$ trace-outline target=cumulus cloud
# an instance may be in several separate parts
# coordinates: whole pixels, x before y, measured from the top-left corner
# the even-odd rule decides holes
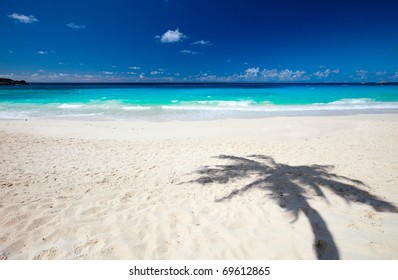
[[[259,67],[255,67],[257,68],[249,68],[245,70],[245,74],[244,76],[248,78],[256,78],[258,76],[259,72]]]
[[[368,71],[366,70],[360,69],[362,70],[357,70],[355,73],[356,77],[360,79],[360,80],[364,80],[367,79],[368,73]]]
[[[0,77],[4,77],[7,78],[15,76],[14,75],[14,73],[0,73]]]
[[[197,52],[189,50],[182,50],[179,52],[185,55],[189,54],[193,55],[197,54]]]
[[[159,68],[159,69],[151,71],[150,74],[153,75],[163,74],[165,71],[165,69],[161,68]]]
[[[374,74],[377,76],[382,76],[387,74],[389,72],[385,71],[378,71]]]
[[[227,81],[246,80],[267,81],[271,81],[273,82],[280,81],[284,82],[289,81],[302,81],[309,80],[310,76],[305,71],[299,70],[294,71],[289,69],[277,70],[279,69],[265,69],[261,71],[259,67],[252,67],[245,70],[243,74],[235,74],[228,76],[222,77],[218,77],[217,80]]]
[[[305,71],[298,70],[294,71],[289,69],[280,70],[274,69],[263,69],[265,70],[261,71],[261,76],[264,80],[283,81],[304,80],[308,80],[308,76]]]
[[[264,69],[261,73],[262,77],[266,79],[276,79],[278,77],[279,73],[277,69]]]
[[[220,77],[213,74],[205,73],[201,72],[197,74],[193,76],[192,76],[188,78],[194,79],[200,81],[212,81],[210,82],[220,81]]]
[[[197,41],[191,44],[194,45],[196,45],[209,46],[213,44],[209,41],[201,40],[200,40],[198,41]]]
[[[156,36],[154,37],[160,39],[160,42],[163,43],[173,43],[181,41],[186,38],[186,35],[179,31],[178,27],[175,31],[171,30],[166,31],[163,35],[159,36]]]
[[[331,72],[330,73],[330,69],[328,69],[324,71],[318,71],[313,74],[315,76],[316,76],[320,78],[324,78],[329,76]]]
[[[332,70],[328,68],[329,69],[327,69],[323,71],[318,71],[314,73],[313,72],[313,76],[315,76],[319,78],[326,78],[333,74],[338,74],[340,73],[340,69],[336,69]]]
[[[72,22],[65,25],[68,27],[74,29],[84,29],[87,27],[83,24],[81,25],[77,25]]]
[[[33,15],[29,15],[29,16],[21,14],[16,13],[12,13],[14,14],[8,15],[8,17],[13,19],[22,23],[33,23],[39,21]]]
[[[49,82],[47,81],[60,82],[78,82],[76,81],[85,82],[101,82],[106,81],[119,82],[132,81],[132,79],[138,80],[138,77],[133,77],[129,76],[125,73],[117,72],[111,72],[101,71],[97,73],[85,74],[70,73],[60,72],[41,72],[40,70],[35,72],[25,74],[25,77],[21,77],[21,79],[30,79],[36,81]]]
[[[45,51],[38,51],[37,53],[41,55],[46,55],[49,53]]]
[[[294,71],[287,69],[280,71],[278,78],[281,80],[295,80],[303,78],[303,77],[306,72],[304,71],[299,71],[301,70]]]
[[[135,70],[139,70],[142,68],[138,66],[131,66],[127,68],[130,68],[128,69]]]
[[[356,74],[361,75],[365,75],[369,72],[366,70],[358,70],[357,69]]]

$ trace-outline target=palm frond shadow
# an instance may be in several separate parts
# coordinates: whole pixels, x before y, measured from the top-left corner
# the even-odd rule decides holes
[[[360,203],[368,205],[378,212],[389,212],[398,213],[396,206],[373,195],[364,189],[368,188],[363,182],[335,174],[330,171],[334,166],[315,165],[305,166],[292,166],[275,162],[272,157],[261,155],[252,155],[245,157],[241,157],[225,155],[220,155],[215,158],[228,160],[229,164],[213,166],[206,166],[195,172],[200,176],[189,183],[198,183],[203,185],[211,183],[226,184],[240,179],[256,177],[254,180],[240,188],[234,190],[225,196],[215,200],[217,202],[224,202],[255,188],[266,191],[269,196],[282,208],[294,215],[296,221],[301,211],[309,221],[314,237],[313,247],[318,259],[340,259],[339,252],[332,235],[325,221],[319,212],[311,206],[308,201],[312,196],[318,196],[328,201],[322,189],[328,189],[338,196],[344,198],[347,203]]]

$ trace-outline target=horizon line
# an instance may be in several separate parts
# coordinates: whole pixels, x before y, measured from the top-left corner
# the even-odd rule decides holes
[[[379,82],[345,82],[291,82],[242,82],[238,81],[232,82],[220,82],[216,81],[212,82],[206,81],[208,82],[200,81],[192,81],[187,82],[183,81],[178,81],[170,82],[164,81],[142,82],[117,82],[97,81],[93,82],[89,81],[82,81],[72,82],[68,81],[60,82],[26,82],[29,84],[117,84],[144,85],[161,84],[168,85],[177,84],[175,85],[182,84],[196,84],[200,85],[209,84],[239,84],[258,85],[265,84],[263,85],[270,84],[268,85],[277,84],[296,84],[298,85],[303,84],[326,85],[337,85],[341,84],[342,85],[346,84],[367,85],[372,85],[370,84],[379,85],[387,85],[398,84],[398,82],[389,82],[385,81]]]

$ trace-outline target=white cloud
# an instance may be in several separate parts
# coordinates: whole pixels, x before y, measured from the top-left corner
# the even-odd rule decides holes
[[[368,71],[366,70],[358,70],[357,69],[356,74],[360,75],[364,75],[368,73]]]
[[[305,78],[304,75],[307,72],[303,71],[299,71],[301,70],[294,71],[287,69],[280,71],[278,78],[281,80],[297,80],[303,78]]]
[[[146,77],[142,74],[140,74],[139,78],[142,79]]]
[[[169,30],[165,32],[162,36],[155,36],[155,38],[159,38],[161,43],[173,43],[181,41],[186,38],[186,35],[185,35],[179,31],[178,27],[176,30]]]
[[[197,52],[189,50],[181,50],[180,53],[187,55],[185,54],[189,54],[193,55],[197,54]]]
[[[331,73],[330,69],[326,69],[325,71],[318,71],[314,73],[314,76],[316,76],[320,78],[324,78],[329,77]]]
[[[109,81],[116,82],[125,82],[134,80],[138,80],[138,77],[131,76],[126,74],[128,73],[113,72],[113,74],[109,74],[112,72],[105,73],[101,71],[95,74],[94,73],[80,74],[75,73],[55,72],[43,72],[37,71],[33,72],[24,74],[25,75],[19,78],[27,80],[46,82],[50,81],[55,82],[88,82],[86,81],[97,82]]]
[[[29,16],[21,14],[16,13],[12,13],[14,14],[8,15],[8,17],[18,21],[22,23],[33,23],[39,21],[33,15],[29,15]]]
[[[41,55],[46,55],[49,53],[45,51],[38,51],[37,53]]]
[[[273,79],[277,78],[279,74],[277,69],[264,69],[261,73],[262,77],[266,79]]]
[[[309,78],[306,74],[306,72],[304,71],[299,70],[293,71],[289,69],[286,69],[278,71],[277,69],[264,69],[261,73],[262,78],[266,80],[272,80],[277,81],[275,80],[283,81],[304,80],[308,80]]]
[[[74,29],[84,29],[87,27],[83,24],[81,25],[77,25],[72,22],[73,23],[69,23],[65,25],[68,27]]]
[[[285,70],[281,70],[278,75],[278,79],[283,80],[291,80],[293,75],[293,71],[289,69],[283,69]]]
[[[377,76],[382,76],[387,74],[389,72],[385,71],[378,71],[374,74]]]
[[[138,66],[131,66],[127,68],[130,68],[128,69],[135,70],[139,70],[142,68]]]
[[[7,73],[9,74],[0,73],[0,77],[9,78],[9,77],[13,77],[14,75],[14,73]]]
[[[259,67],[255,67],[257,68],[249,68],[245,70],[245,74],[244,76],[248,78],[256,78],[258,75],[259,71]]]
[[[107,71],[102,71],[102,73],[106,75],[111,75],[115,73],[108,71]]]
[[[327,69],[323,71],[318,71],[313,74],[315,76],[319,78],[326,78],[330,76],[332,74],[336,74],[340,73],[340,69],[336,69],[332,70],[331,69]]]
[[[164,74],[166,70],[162,68],[159,68],[159,69],[151,71],[151,72],[148,73],[151,75],[153,75]]]
[[[208,41],[201,40],[197,41],[191,44],[194,45],[196,45],[209,46],[213,44],[209,41]]]
[[[305,71],[299,70],[294,71],[289,69],[280,70],[276,69],[265,69],[261,72],[259,67],[252,67],[245,70],[243,74],[235,74],[223,76],[218,76],[211,74],[205,73],[201,73],[191,78],[202,81],[217,81],[221,82],[240,81],[250,80],[251,81],[280,81],[284,82],[291,81],[306,81],[310,79],[310,77]]]
[[[367,79],[368,71],[366,70],[364,70],[360,69],[362,70],[357,70],[355,73],[355,74],[357,77],[358,78],[361,80],[363,80]]]

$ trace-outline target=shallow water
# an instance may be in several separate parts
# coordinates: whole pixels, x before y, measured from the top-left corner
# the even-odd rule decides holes
[[[30,118],[71,119],[126,120],[202,120],[232,118],[245,118],[275,116],[306,115],[317,115],[371,113],[385,113],[398,112],[398,85],[325,84],[33,84],[28,86],[6,86],[0,87],[0,119],[26,119]]]

